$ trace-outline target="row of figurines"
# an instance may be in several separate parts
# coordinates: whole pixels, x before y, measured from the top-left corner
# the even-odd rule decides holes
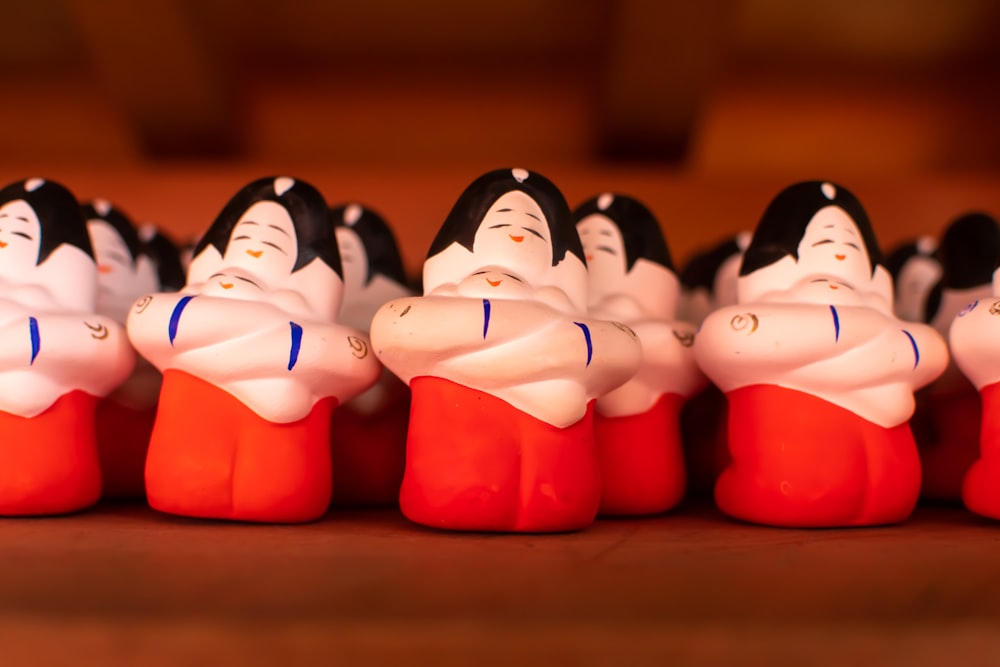
[[[346,504],[398,503],[406,516],[419,524],[455,530],[556,532],[585,528],[598,515],[644,515],[667,511],[681,500],[687,485],[714,481],[717,506],[739,520],[786,526],[876,525],[902,521],[912,512],[923,483],[926,495],[963,500],[971,510],[1000,519],[1000,493],[992,492],[996,443],[990,407],[1000,366],[989,344],[1000,307],[991,297],[1000,231],[988,215],[967,216],[951,226],[935,251],[914,252],[934,273],[899,259],[897,295],[919,295],[922,317],[903,319],[893,313],[893,281],[864,210],[850,191],[829,182],[798,183],[777,194],[753,232],[695,258],[678,280],[659,222],[643,204],[627,195],[601,194],[572,211],[558,188],[542,175],[519,168],[484,173],[462,193],[434,239],[422,269],[423,297],[409,291],[393,235],[378,215],[356,204],[330,208],[314,186],[288,177],[262,178],[239,190],[196,244],[185,272],[161,235],[137,233],[123,213],[102,200],[80,206],[69,190],[51,181],[31,179],[0,189],[0,335],[5,337],[0,392],[0,515],[56,514],[82,509],[107,496],[145,496],[157,510],[189,516],[265,522],[303,522],[321,517],[333,500]],[[933,383],[914,422],[914,392]],[[950,325],[954,360],[970,380],[951,367],[944,333]],[[685,407],[691,437],[681,438],[681,407]],[[682,440],[690,453],[686,474]]]

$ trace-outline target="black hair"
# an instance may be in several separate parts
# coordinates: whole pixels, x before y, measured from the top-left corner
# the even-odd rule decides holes
[[[92,201],[81,204],[81,211],[86,222],[95,219],[105,222],[113,228],[122,240],[131,258],[134,265],[143,250],[143,246],[133,223],[125,213],[112,205],[105,202]],[[107,207],[105,213],[101,213],[97,207],[104,208]]]
[[[503,195],[513,191],[521,191],[533,199],[543,212],[550,234],[552,246],[552,267],[562,261],[568,251],[586,265],[582,245],[565,198],[553,183],[539,173],[518,169],[499,169],[487,173],[474,180],[460,196],[431,244],[427,257],[432,257],[456,242],[471,252],[477,230],[490,207]]]
[[[935,317],[940,306],[943,289],[959,290],[971,288],[992,283],[992,274],[1000,263],[1000,226],[994,218],[982,212],[971,212],[958,217],[945,230],[935,254],[942,267],[942,277],[929,291],[926,302],[925,320],[929,322]]]
[[[787,256],[798,259],[798,247],[803,237],[807,226],[818,212],[829,206],[840,208],[851,218],[858,228],[869,258],[872,276],[877,266],[884,262],[869,219],[863,207],[854,195],[844,188],[833,183],[820,181],[809,181],[795,184],[780,192],[768,206],[754,232],[750,243],[744,254],[739,276],[746,276],[759,269],[769,266]]]
[[[675,270],[666,240],[658,221],[651,211],[640,201],[625,195],[606,193],[589,200],[580,205],[573,213],[574,222],[578,224],[586,217],[595,214],[604,216],[618,228],[622,236],[626,263],[626,271],[630,271],[638,259],[642,258],[660,265],[674,273]],[[599,204],[607,204],[603,209]]]
[[[36,259],[36,265],[42,264],[56,248],[64,244],[77,247],[93,259],[94,254],[85,220],[75,197],[66,187],[56,182],[35,178],[14,182],[0,190],[0,206],[16,200],[23,200],[32,208],[40,223],[39,253]]]
[[[193,256],[197,257],[208,245],[212,245],[221,255],[225,254],[233,229],[241,216],[253,205],[264,200],[277,203],[289,213],[296,236],[297,254],[293,272],[306,266],[318,258],[342,278],[342,268],[334,231],[329,219],[329,213],[325,200],[318,190],[306,182],[283,177],[268,177],[254,181],[243,188],[229,201],[195,247]],[[275,188],[281,189],[280,195]]]
[[[697,252],[690,258],[679,276],[680,282],[686,289],[705,288],[711,293],[714,289],[715,279],[723,263],[734,255],[739,255],[742,251],[734,237],[725,240],[711,247]]]
[[[371,209],[357,204],[343,204],[331,208],[331,218],[335,227],[342,226],[355,232],[360,240],[367,257],[367,274],[365,280],[366,285],[379,273],[401,285],[407,285],[407,279],[398,245],[395,236],[383,217]],[[360,212],[360,216],[350,222],[344,219],[349,210]]]
[[[144,251],[153,261],[156,267],[160,288],[165,291],[177,291],[184,287],[186,280],[185,272],[181,261],[180,250],[174,241],[157,228],[149,227],[150,233],[142,239],[144,244]]]

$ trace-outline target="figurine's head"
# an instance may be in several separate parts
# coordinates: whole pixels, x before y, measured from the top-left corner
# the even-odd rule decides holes
[[[662,318],[673,319],[676,314],[679,285],[667,244],[657,220],[650,210],[636,199],[623,195],[604,193],[582,204],[573,214],[582,243],[588,267],[589,279],[589,302],[592,307],[611,296],[625,295],[638,302],[645,313]]]
[[[86,224],[75,196],[66,188],[56,182],[33,178],[13,183],[0,190],[0,279],[11,284],[29,284],[44,288],[59,307],[74,310],[94,311],[97,292],[97,269]]]
[[[899,318],[908,321],[921,321],[925,320],[927,300],[930,290],[941,277],[942,267],[935,254],[937,243],[932,237],[923,236],[896,247],[886,258],[886,267],[893,277],[894,297],[894,311]]]
[[[539,174],[516,168],[492,171],[475,180],[461,195],[433,241],[424,266],[423,279],[426,294],[445,284],[459,284],[474,275],[484,286],[484,295],[493,294],[498,298],[545,287],[553,287],[562,290],[576,311],[586,310],[587,274],[582,247],[565,198],[552,182]]]
[[[321,194],[311,184],[286,177],[269,177],[252,182],[237,193],[228,203],[196,246],[188,275],[188,286],[205,283],[203,291],[218,296],[254,300],[261,298],[264,293],[285,290],[297,292],[307,303],[311,312],[325,319],[332,319],[339,307],[342,289],[341,264],[335,235],[326,204]]]
[[[153,225],[149,223],[139,226],[138,233],[139,237],[143,244],[145,253],[152,259],[155,265],[160,291],[172,292],[180,290],[185,284],[185,271],[182,261],[180,249],[173,240]]]
[[[378,213],[357,203],[349,203],[331,208],[331,219],[334,225],[343,268],[344,284],[344,295],[340,312],[343,323],[366,330],[370,327],[371,319],[378,307],[390,300],[410,293],[400,252],[393,233],[385,221]]]
[[[757,227],[743,258],[738,286],[739,301],[743,303],[757,301],[769,293],[794,293],[797,300],[821,303],[868,303],[888,311],[891,300],[891,277],[882,265],[882,256],[866,213],[856,198],[846,189],[829,182],[812,181],[797,184],[785,189],[769,205]]]
[[[82,205],[81,209],[86,222],[98,268],[98,288],[97,311],[121,322],[125,321],[132,303],[140,296],[157,291],[158,282],[151,258],[144,252],[144,248],[130,219],[121,211],[105,200],[97,199]]]
[[[934,320],[943,306],[947,312],[940,313],[947,319],[948,325],[957,313],[969,300],[959,295],[957,303],[944,306],[945,296],[950,293],[966,293],[992,284],[994,270],[1000,260],[1000,226],[992,216],[977,211],[957,217],[946,229],[935,253],[941,267],[940,281],[933,285],[926,297],[925,321],[930,322]]]
[[[679,276],[682,287],[682,294],[679,319],[700,323],[712,310],[737,303],[736,285],[743,254],[751,239],[751,234],[745,231],[696,253],[690,258]]]

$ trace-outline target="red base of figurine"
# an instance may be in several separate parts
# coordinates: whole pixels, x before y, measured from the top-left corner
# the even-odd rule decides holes
[[[962,499],[968,509],[978,514],[1000,520],[1000,382],[981,388],[982,411],[980,455],[968,471],[963,484]]]
[[[329,436],[330,415],[337,402],[333,397],[319,401],[305,419],[286,424],[272,423],[262,418],[232,395],[207,382],[183,372],[169,369],[164,375],[157,415],[146,463],[146,488],[150,505],[159,511],[197,517],[264,522],[291,523],[315,520],[326,512],[331,498],[331,470]]]
[[[390,391],[402,393],[386,409],[367,415],[354,411],[349,402],[334,411],[331,423],[331,449],[334,480],[332,505],[336,507],[372,507],[397,505],[404,471],[408,418],[410,408],[409,391],[405,384],[393,378]]]
[[[65,514],[91,506],[99,499],[101,491],[101,475],[98,461],[95,424],[96,398],[80,391],[73,391],[61,397],[41,414],[30,419],[0,411],[0,489],[0,516]]]
[[[823,527],[877,525],[902,521],[913,511],[920,489],[920,464],[914,440],[907,422],[892,428],[883,428],[843,408],[806,393],[768,385],[756,385],[729,392],[729,440],[732,463],[719,478],[715,494],[718,507],[728,515],[751,522],[788,527]]]
[[[530,532],[557,532],[579,530],[591,524],[596,516],[601,493],[601,481],[593,428],[593,403],[580,421],[566,428],[558,428],[525,414],[499,398],[439,378],[419,377],[411,380],[412,402],[405,471],[400,500],[402,512],[414,522],[441,529],[480,531]]]
[[[683,457],[686,465],[687,489],[691,495],[701,497],[712,497],[716,481],[721,473],[730,463],[727,439],[727,407],[725,395],[714,385],[710,385],[684,403],[680,416]]]
[[[121,404],[109,398],[100,399],[97,408],[97,445],[103,483],[102,497],[109,499],[136,499],[145,497],[144,473],[146,456],[157,409],[137,410]]]
[[[917,419],[926,427],[926,431],[919,431],[914,421],[914,429],[921,459],[923,477],[921,494],[924,498],[940,501],[961,502],[963,481],[969,469],[979,456],[980,429],[982,422],[981,398],[970,383],[967,391],[928,396],[926,402],[918,403]]]
[[[641,414],[617,417],[605,417],[598,412],[595,416],[595,433],[603,482],[603,491],[599,511],[601,515],[634,516],[662,513],[676,506],[682,498],[685,490],[685,474],[678,420],[683,398],[676,394],[664,394],[652,408]]]

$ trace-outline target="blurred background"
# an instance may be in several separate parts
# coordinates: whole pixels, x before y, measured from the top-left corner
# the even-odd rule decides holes
[[[197,234],[244,181],[277,171],[315,181],[331,200],[360,199],[381,210],[400,231],[408,266],[418,268],[430,239],[461,189],[485,169],[514,165],[537,169],[562,185],[572,205],[602,190],[617,189],[644,198],[659,215],[677,255],[752,224],[777,190],[795,180],[818,178],[841,181],[867,204],[885,245],[911,233],[934,233],[967,207],[1000,212],[1000,113],[1000,4],[991,0],[844,0],[822,3],[787,0],[508,0],[501,2],[372,0],[364,3],[232,0],[36,0],[5,4],[0,70],[5,100],[0,106],[0,175],[10,180],[38,174],[62,180],[82,197],[104,196],[182,236]]]

